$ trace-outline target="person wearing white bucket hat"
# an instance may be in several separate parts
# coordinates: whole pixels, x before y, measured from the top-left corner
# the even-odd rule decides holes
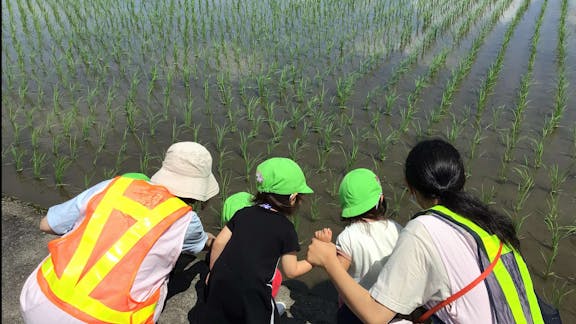
[[[47,318],[56,323],[106,322],[111,323],[152,323],[157,321],[162,310],[167,293],[168,278],[181,252],[194,254],[210,248],[214,235],[205,232],[198,216],[190,207],[197,201],[206,202],[220,191],[212,172],[212,158],[206,147],[194,142],[181,142],[170,145],[161,168],[150,178],[140,173],[127,173],[95,185],[68,201],[50,208],[40,223],[40,229],[44,232],[63,236],[48,243],[49,255],[27,279],[20,296],[21,312],[26,323],[45,323]]]

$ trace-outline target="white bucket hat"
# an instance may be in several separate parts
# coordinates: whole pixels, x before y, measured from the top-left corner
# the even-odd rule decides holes
[[[161,168],[151,177],[151,182],[164,186],[175,196],[186,198],[190,198],[201,201],[205,201],[216,195],[219,191],[219,186],[211,171],[212,165],[212,158],[208,150],[200,144],[195,142],[179,142],[169,146]]]

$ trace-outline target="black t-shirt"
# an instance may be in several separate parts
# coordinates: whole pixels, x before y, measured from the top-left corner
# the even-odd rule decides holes
[[[265,284],[271,281],[278,262],[282,255],[300,250],[297,234],[291,221],[282,214],[256,205],[238,210],[226,226],[232,231],[232,236],[215,264],[215,268],[223,266],[235,274],[236,279],[245,280],[247,284]]]

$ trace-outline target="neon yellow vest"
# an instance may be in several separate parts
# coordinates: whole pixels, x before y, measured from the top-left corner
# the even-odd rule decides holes
[[[503,245],[502,254],[493,271],[485,280],[490,297],[490,302],[498,323],[544,323],[531,278],[526,265],[519,252],[507,245]],[[481,273],[487,265],[482,260],[493,260],[498,250],[501,240],[495,235],[490,234],[468,219],[453,212],[444,206],[436,205],[423,214],[431,213],[446,221],[456,224],[471,234],[478,244]],[[520,274],[515,276],[512,274]]]

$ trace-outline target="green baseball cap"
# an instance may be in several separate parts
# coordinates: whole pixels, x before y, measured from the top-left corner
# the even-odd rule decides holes
[[[257,190],[260,192],[272,193],[284,195],[289,195],[295,193],[300,193],[304,194],[309,193],[313,193],[313,191],[306,183],[305,177],[303,172],[297,163],[288,158],[275,157],[266,160],[258,165],[256,171]]]
[[[382,194],[382,188],[378,176],[369,169],[359,168],[348,172],[342,180],[339,189],[340,202],[342,209],[342,218],[348,218],[358,216],[375,207],[378,203]]]
[[[228,222],[234,215],[237,211],[245,207],[251,206],[253,197],[250,193],[246,192],[239,192],[230,196],[224,201],[223,208],[221,216],[223,223]]]

